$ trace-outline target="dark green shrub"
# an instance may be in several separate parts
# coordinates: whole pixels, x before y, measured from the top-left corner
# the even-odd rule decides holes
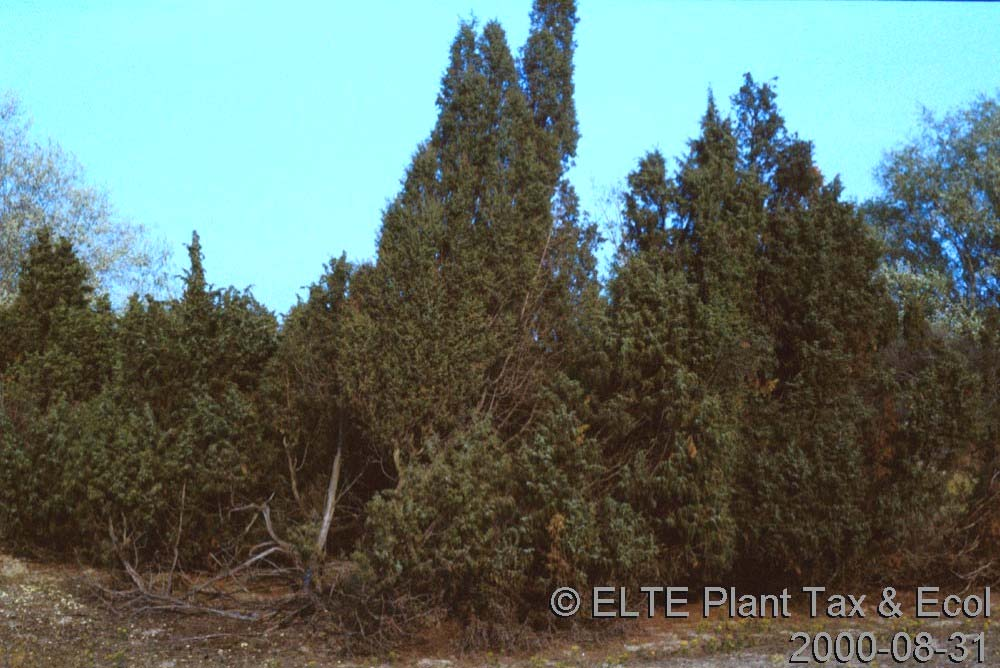
[[[416,602],[465,622],[475,633],[483,633],[482,621],[501,634],[522,624],[549,621],[548,597],[557,585],[584,587],[589,583],[635,581],[652,561],[654,546],[645,523],[627,507],[602,494],[596,445],[584,433],[586,429],[565,412],[553,414],[529,434],[506,444],[482,421],[447,443],[434,443],[426,461],[407,468],[400,488],[382,493],[369,504],[366,531],[357,559],[376,599],[386,601],[393,612],[402,616]],[[486,638],[498,639],[487,629]]]
[[[105,300],[92,301],[72,249],[41,236],[32,249],[19,296],[4,314],[1,327],[10,334],[3,347],[0,448],[3,512],[0,516],[0,536],[51,553],[117,562],[113,541],[133,558],[159,565],[172,562],[176,540],[178,554],[189,566],[208,565],[208,554],[224,547],[239,529],[228,515],[234,506],[266,497],[278,458],[260,410],[257,385],[275,344],[276,319],[246,294],[213,290],[205,285],[197,237],[191,247],[192,263],[183,300],[164,303],[132,299],[122,315],[112,314]]]

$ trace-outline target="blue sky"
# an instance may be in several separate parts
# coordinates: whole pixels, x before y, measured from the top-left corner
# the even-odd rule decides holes
[[[0,89],[13,91],[34,121],[34,137],[55,139],[84,165],[89,181],[107,189],[119,214],[148,226],[174,248],[178,263],[193,228],[201,233],[209,279],[218,285],[252,286],[257,298],[283,313],[330,258],[344,250],[353,259],[372,259],[382,208],[395,193],[416,144],[426,137],[436,118],[435,98],[451,40],[461,18],[500,19],[516,51],[526,38],[531,1],[221,2],[182,0],[168,2],[7,0],[0,7]],[[941,112],[1000,89],[1000,6],[984,3],[753,3],[580,0],[576,70],[578,116],[582,138],[572,176],[585,208],[601,215],[602,200],[652,147],[677,157],[697,128],[710,86],[722,102],[737,89],[746,70],[759,79],[778,77],[779,103],[791,128],[815,143],[817,162],[825,175],[841,174],[848,197],[863,198],[876,192],[872,172],[884,150],[910,137],[917,127],[921,105]]]

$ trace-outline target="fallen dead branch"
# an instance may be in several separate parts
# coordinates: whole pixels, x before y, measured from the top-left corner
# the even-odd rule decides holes
[[[213,554],[212,558],[219,567],[215,573],[193,577],[183,571],[180,557],[183,539],[186,489],[182,488],[180,505],[170,564],[165,576],[152,571],[144,576],[139,565],[139,539],[124,516],[117,523],[108,518],[108,532],[124,581],[111,586],[91,578],[87,580],[103,602],[117,611],[132,614],[166,612],[190,615],[209,615],[247,622],[269,621],[274,629],[311,610],[327,610],[329,603],[318,592],[333,588],[323,584],[323,570],[327,568],[325,547],[337,502],[345,490],[340,489],[341,458],[339,450],[333,463],[326,495],[321,523],[311,550],[303,550],[281,536],[272,516],[271,499],[259,504],[250,504],[232,509],[231,513],[253,511],[239,538],[228,554]],[[288,593],[275,597],[271,591],[255,595],[251,588],[253,582],[276,579],[290,583],[303,583],[300,588],[290,588]],[[238,543],[248,536],[255,526],[262,530],[264,540],[250,546],[239,547]]]
[[[126,588],[106,586],[92,577],[87,581],[100,594],[100,598],[117,611],[135,614],[154,612],[169,612],[192,615],[211,615],[240,621],[253,622],[268,619],[278,614],[287,600],[270,601],[266,606],[259,602],[252,606],[246,604],[222,607],[217,604],[220,598],[234,599],[223,592],[209,589],[219,582],[251,568],[282,549],[277,546],[270,547],[194,586],[190,586],[183,593],[175,594],[175,574],[179,573],[186,582],[193,580],[179,569],[178,547],[182,524],[178,524],[178,538],[175,542],[175,557],[171,564],[165,586],[157,587],[157,578],[152,575],[144,578],[137,567],[138,555],[135,545],[136,536],[129,531],[127,520],[123,516],[120,528],[116,530],[114,522],[109,519],[108,533],[119,562],[130,586]]]

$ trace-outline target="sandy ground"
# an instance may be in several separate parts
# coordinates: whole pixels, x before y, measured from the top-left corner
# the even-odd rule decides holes
[[[343,653],[336,635],[307,621],[268,631],[256,624],[217,617],[161,613],[125,617],[99,603],[85,581],[96,574],[70,567],[35,564],[0,555],[0,668],[131,668],[228,667],[281,668],[326,666],[340,668],[569,668],[588,666],[611,668],[655,668],[666,665],[681,668],[756,668],[790,666],[789,657],[796,646],[789,642],[790,631],[872,630],[887,639],[896,630],[927,631],[944,641],[952,632],[985,633],[986,663],[976,664],[973,657],[959,665],[1000,666],[999,636],[980,620],[951,623],[865,621],[865,627],[838,627],[813,620],[761,621],[703,620],[699,621],[645,620],[621,627],[621,634],[597,643],[574,644],[572,639],[555,639],[543,650],[531,653],[457,655],[449,644],[450,635],[445,629],[438,639],[382,656],[352,657]],[[903,665],[954,666],[943,656],[926,663],[911,661]],[[883,656],[877,663],[840,665],[901,665]]]

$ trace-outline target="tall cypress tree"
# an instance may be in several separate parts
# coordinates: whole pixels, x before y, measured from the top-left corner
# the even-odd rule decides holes
[[[734,125],[722,118],[711,99],[700,132],[674,178],[667,176],[663,158],[651,153],[630,177],[624,201],[623,243],[610,287],[612,376],[604,392],[609,454],[625,463],[622,496],[651,520],[673,567],[712,578],[733,565],[754,580],[824,574],[854,564],[877,526],[867,492],[879,492],[864,470],[876,455],[878,413],[872,409],[888,396],[882,350],[895,329],[894,312],[877,274],[879,249],[851,204],[842,202],[839,181],[825,182],[812,161],[812,145],[787,131],[769,84],[758,85],[749,75],[733,102]]]
[[[761,223],[753,180],[738,169],[736,137],[710,97],[699,137],[693,140],[676,176],[668,176],[663,158],[657,152],[646,156],[629,178],[630,190],[625,194],[623,239],[610,287],[612,376],[605,407],[609,455],[624,463],[620,494],[652,522],[663,554],[663,567],[676,575],[698,575],[708,579],[725,573],[735,556],[736,529],[731,510],[740,423],[746,392],[746,379],[756,375],[761,343],[751,320],[757,230]]]
[[[884,286],[877,276],[879,248],[851,203],[843,202],[838,178],[826,183],[812,160],[812,145],[788,131],[774,103],[774,90],[767,84],[757,84],[748,74],[743,87],[733,99],[742,162],[766,188],[761,202],[766,216],[758,232],[759,267],[756,277],[757,302],[754,317],[769,338],[774,367],[761,381],[759,400],[749,418],[738,515],[746,528],[742,568],[759,578],[763,571],[779,576],[829,574],[833,564],[843,569],[856,562],[874,528],[864,490],[872,490],[865,468],[871,459],[877,406],[885,370],[878,351],[890,340],[896,321]]]
[[[398,485],[370,501],[360,560],[373,588],[393,603],[406,602],[402,592],[437,601],[456,616],[512,624],[537,615],[536,602],[557,582],[585,583],[613,575],[636,576],[652,551],[639,519],[626,504],[590,492],[608,486],[598,447],[582,420],[587,401],[575,375],[596,333],[599,299],[593,253],[597,231],[581,221],[575,193],[563,176],[575,150],[577,133],[572,97],[574,3],[538,1],[520,65],[512,58],[500,26],[490,22],[479,35],[468,23],[459,30],[438,99],[440,117],[429,139],[416,153],[400,194],[385,212],[375,267],[358,275],[352,290],[362,347],[356,355],[355,408],[380,459],[394,463]],[[501,590],[507,604],[494,605]]]

